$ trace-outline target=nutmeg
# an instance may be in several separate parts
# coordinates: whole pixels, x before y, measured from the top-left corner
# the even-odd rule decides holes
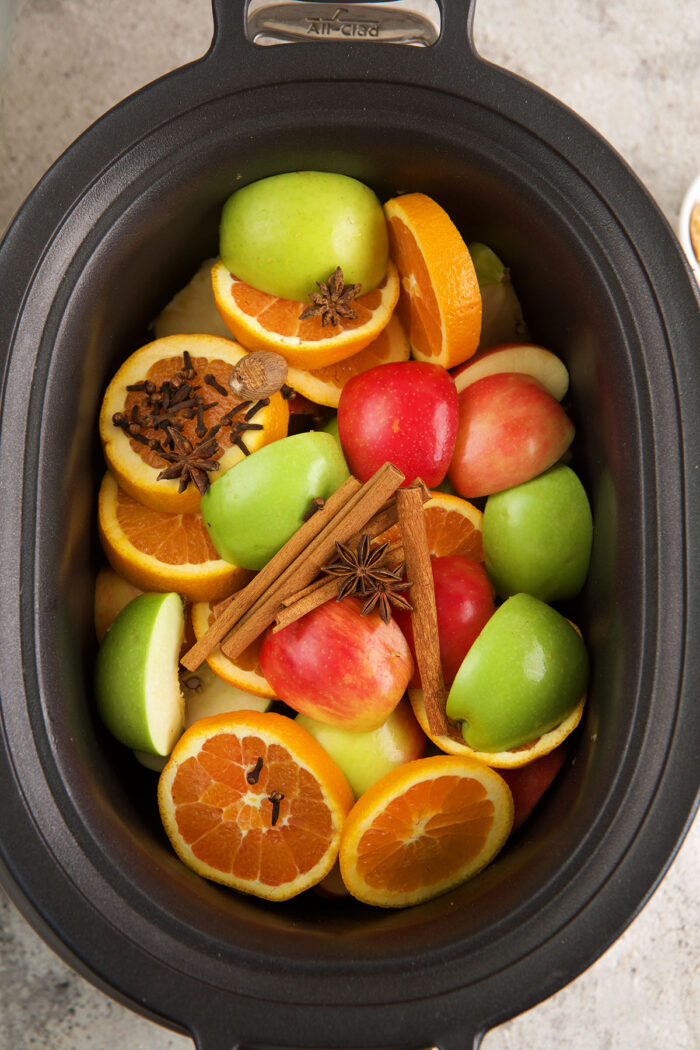
[[[278,392],[285,383],[288,371],[287,361],[281,355],[271,351],[255,351],[249,353],[234,366],[229,377],[229,385],[234,395],[244,400],[256,400],[269,397]]]

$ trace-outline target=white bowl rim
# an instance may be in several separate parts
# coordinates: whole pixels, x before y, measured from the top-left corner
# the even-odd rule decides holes
[[[690,185],[682,203],[679,215],[678,226],[679,239],[689,259],[691,267],[696,277],[700,280],[700,262],[694,252],[690,236],[690,218],[693,207],[696,203],[700,203],[700,173]]]

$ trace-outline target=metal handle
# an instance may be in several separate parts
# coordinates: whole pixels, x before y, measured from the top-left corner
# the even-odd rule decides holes
[[[381,0],[371,3],[338,4],[303,0],[248,0],[246,12],[246,35],[254,44],[265,45],[304,41],[329,41],[344,42],[353,41],[395,43],[429,47],[439,39],[442,19],[438,0]]]
[[[329,3],[325,0],[245,0],[212,0],[215,32],[212,46],[203,64],[221,88],[253,87],[319,79],[337,80],[370,79],[407,82],[457,93],[479,60],[472,44],[472,25],[475,0],[377,0],[370,2]],[[266,45],[285,45],[293,42],[295,47]]]

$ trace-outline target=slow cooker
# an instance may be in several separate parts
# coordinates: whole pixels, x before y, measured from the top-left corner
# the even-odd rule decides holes
[[[698,617],[699,548],[697,354],[700,338],[698,302],[681,249],[657,208],[631,171],[593,130],[547,94],[477,57],[471,41],[472,0],[442,0],[435,40],[424,48],[384,42],[374,5],[295,5],[295,27],[285,29],[283,3],[270,32],[296,43],[261,47],[247,30],[244,5],[214,0],[215,38],[207,56],[155,82],[110,111],[66,152],[31,193],[0,246],[2,381],[0,575],[1,865],[3,884],[31,923],[64,958],[105,991],[148,1016],[191,1033],[199,1050],[230,1050],[234,1047],[476,1047],[484,1031],[552,994],[596,959],[626,926],[660,880],[692,819],[698,801],[700,726],[695,707],[700,684],[692,637]],[[232,190],[264,175],[300,169],[339,171],[368,182],[382,198],[419,189],[438,200],[470,239],[484,241],[508,262],[535,340],[559,353],[570,371],[575,462],[594,507],[595,537],[590,578],[576,612],[590,647],[592,670],[587,708],[571,759],[539,809],[486,871],[462,887],[418,908],[386,912],[307,894],[281,907],[239,896],[186,870],[171,852],[157,817],[153,776],[107,736],[94,711],[92,597],[100,553],[93,519],[102,465],[96,426],[101,394],[118,364],[147,338],[149,320],[216,247],[219,209]],[[317,40],[304,32],[312,16],[341,26]],[[376,35],[344,33],[343,25],[376,18]]]

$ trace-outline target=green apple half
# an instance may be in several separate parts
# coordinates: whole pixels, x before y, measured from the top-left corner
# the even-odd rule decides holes
[[[552,729],[571,713],[585,693],[588,674],[588,657],[582,638],[565,617],[542,601],[527,594],[517,594],[505,601],[489,619],[466,655],[450,690],[446,707],[447,718],[461,722],[464,740],[470,747],[482,752],[500,752],[521,746]]]
[[[236,464],[213,482],[201,502],[201,511],[207,530],[220,557],[244,568],[257,571],[263,567],[301,525],[315,498],[327,499],[350,475],[338,442],[329,434],[321,432],[306,432],[281,439],[259,449]]]
[[[182,600],[177,593],[144,593],[131,601],[117,616],[99,648],[96,664],[95,686],[98,711],[109,731],[123,744],[134,749],[156,755],[168,755],[184,728],[184,699],[181,693],[178,678],[179,655],[184,633],[184,613]]]
[[[304,714],[297,714],[296,721],[311,733],[344,773],[357,799],[384,774],[408,761],[421,757],[425,749],[426,739],[414,716],[408,700],[404,697],[379,728],[369,731],[356,731],[325,723]]]
[[[303,171],[285,173],[256,181],[236,191],[224,204],[220,226],[220,255],[227,269],[242,281],[274,296],[299,301],[306,300],[340,265],[346,284],[360,283],[362,295],[377,287],[386,273],[388,258],[388,236],[382,207],[373,191],[358,180],[336,173]]]
[[[591,509],[584,487],[574,471],[564,465],[556,465],[534,479],[489,496],[483,513],[482,532],[486,569],[501,598],[524,591],[547,602],[573,598],[581,591],[588,573],[592,543],[593,526]]]

